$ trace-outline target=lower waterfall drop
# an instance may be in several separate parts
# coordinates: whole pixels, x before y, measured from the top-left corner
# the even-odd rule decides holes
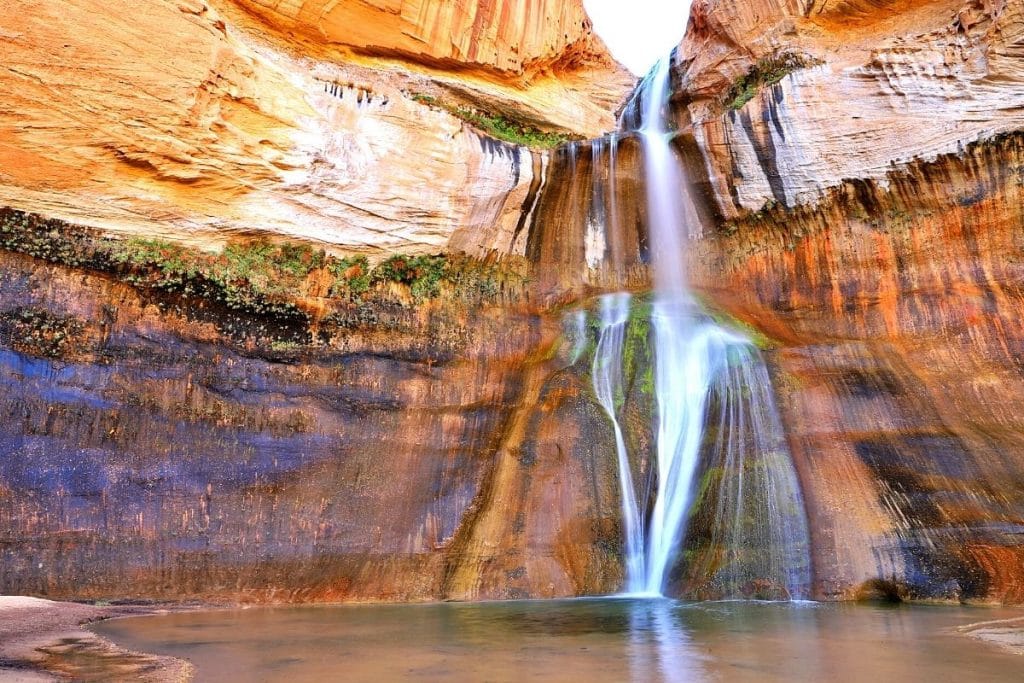
[[[626,326],[629,320],[631,297],[628,293],[615,293],[600,297],[600,326],[592,370],[592,382],[597,398],[612,422],[615,438],[625,537],[627,592],[633,594],[644,593],[645,562],[643,522],[625,439],[618,418],[618,411],[623,389],[622,376],[622,359]]]

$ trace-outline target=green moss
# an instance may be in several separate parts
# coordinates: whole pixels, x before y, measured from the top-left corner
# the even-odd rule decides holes
[[[55,315],[44,309],[29,307],[22,307],[0,314],[0,338],[14,350],[27,355],[46,358],[59,358],[67,356],[76,346],[82,343],[82,337],[86,329],[85,323],[73,317]]]
[[[476,300],[488,300],[499,296],[505,283],[517,288],[525,284],[526,278],[520,274],[503,269],[496,264],[457,255],[439,255],[424,256],[397,255],[380,262],[371,273],[371,283],[398,283],[408,287],[414,300],[420,302],[437,297],[447,290],[463,299]]]
[[[623,376],[639,383],[639,390],[646,395],[654,395],[654,377],[653,372],[654,364],[652,352],[651,325],[652,304],[649,295],[641,298],[634,299],[625,331],[623,350]]]
[[[419,93],[413,93],[410,97],[416,102],[443,110],[478,129],[485,134],[497,140],[534,148],[549,149],[579,138],[568,134],[542,131],[532,126],[514,120],[500,114],[476,110],[462,106],[456,106],[442,101],[435,97]]]
[[[720,466],[706,467],[701,476],[690,514],[691,517],[695,516],[707,499],[713,486],[717,487],[724,475],[724,469]]]
[[[493,138],[515,144],[530,147],[551,149],[575,139],[567,134],[539,131],[539,129],[516,122],[500,115],[476,112],[465,108],[459,108],[453,113],[457,116]]]
[[[372,282],[397,282],[408,286],[415,300],[420,301],[437,297],[440,293],[440,283],[445,274],[447,262],[443,255],[425,256],[396,255],[379,263],[372,273]]]
[[[766,350],[780,347],[780,342],[768,336],[752,325],[712,306],[705,298],[701,298],[701,304],[708,316],[721,326],[732,329],[742,334],[759,349]]]
[[[371,285],[371,269],[367,257],[361,256],[351,256],[339,259],[331,259],[329,263],[329,270],[334,277],[334,283],[329,294],[334,297],[351,299],[367,292]]]
[[[804,55],[793,53],[785,53],[778,56],[761,59],[743,76],[737,79],[727,93],[724,99],[725,106],[732,110],[739,110],[756,95],[762,86],[778,84],[786,75],[821,62]]]
[[[100,240],[95,248],[107,252],[122,278],[136,286],[201,296],[221,301],[229,308],[259,313],[292,314],[297,312],[293,300],[303,292],[305,277],[324,262],[324,254],[306,245],[274,244],[264,240],[228,244],[220,254],[208,253],[165,241],[135,238],[123,241]]]
[[[432,96],[419,93],[414,93],[410,96],[414,101],[418,103],[423,104],[430,106],[440,106],[440,102],[436,98]]]
[[[440,296],[478,303],[494,299],[509,291],[518,295],[527,281],[525,275],[511,264],[459,255],[391,256],[372,269],[366,256],[333,257],[307,244],[255,240],[229,243],[220,253],[202,251],[163,240],[136,238],[115,241],[86,228],[9,209],[0,209],[0,248],[72,267],[86,267],[110,274],[133,286],[219,301],[231,309],[264,315],[305,316],[298,308],[299,301],[310,296],[322,297],[323,287],[327,286],[327,298],[352,302],[367,299],[397,303],[384,284],[393,282],[406,287],[417,304]]]

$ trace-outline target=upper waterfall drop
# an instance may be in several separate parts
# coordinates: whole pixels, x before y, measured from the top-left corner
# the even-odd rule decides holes
[[[652,69],[622,113],[620,133],[604,140],[598,150],[607,146],[609,163],[614,163],[617,140],[633,134],[640,141],[643,158],[647,227],[654,287],[650,310],[655,421],[651,482],[634,477],[628,438],[624,437],[618,395],[625,383],[621,358],[629,341],[623,339],[630,296],[616,293],[602,297],[597,346],[591,371],[596,396],[613,423],[622,498],[627,594],[661,596],[682,570],[692,580],[699,571],[714,597],[762,597],[800,599],[809,592],[808,534],[801,492],[773,400],[769,375],[757,348],[741,334],[721,326],[706,315],[689,289],[686,270],[688,242],[703,233],[687,189],[688,183],[673,144],[675,133],[669,123],[672,57],[666,57]],[[700,517],[702,539],[706,542],[701,561],[678,562],[692,521],[703,510],[712,511]],[[609,188],[594,188],[594,199],[615,206],[614,166],[609,173]],[[616,211],[611,218],[593,209],[591,215],[603,218],[607,244],[617,243]]]
[[[667,109],[671,92],[671,57],[665,57],[658,62],[640,90],[640,112],[638,132],[641,138],[644,154],[645,182],[648,211],[648,226],[652,246],[651,255],[658,298],[688,299],[688,288],[685,265],[685,243],[690,234],[692,212],[688,211],[688,204],[682,172],[671,143],[673,133],[668,124]]]

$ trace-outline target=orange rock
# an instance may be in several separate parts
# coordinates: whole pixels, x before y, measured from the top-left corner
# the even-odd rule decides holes
[[[0,91],[0,203],[116,232],[177,239],[214,247],[230,235],[262,231],[325,243],[342,251],[433,253],[446,249],[457,232],[459,249],[514,251],[510,242],[530,197],[542,153],[488,140],[447,111],[412,99],[423,89],[550,128],[594,134],[612,125],[612,112],[633,82],[595,39],[578,3],[531,5],[528,15],[472,2],[446,15],[451,3],[421,4],[414,15],[392,15],[384,5],[371,12],[367,3],[333,3],[320,29],[308,22],[314,4],[292,5],[296,16],[258,21],[229,2],[157,0],[142,5],[125,1],[71,0],[67,2],[12,0],[0,36]],[[359,6],[376,29],[353,33],[343,52],[319,29],[338,31],[350,8]],[[287,23],[307,32],[294,38],[287,34]],[[469,42],[449,46],[452,30]],[[394,43],[379,47],[379,37],[393,33]],[[420,53],[410,47],[432,39]]]

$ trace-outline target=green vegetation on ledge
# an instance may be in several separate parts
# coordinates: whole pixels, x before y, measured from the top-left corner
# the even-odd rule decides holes
[[[220,253],[206,252],[168,241],[140,238],[118,240],[102,236],[89,229],[11,209],[0,209],[0,248],[62,265],[88,268],[110,274],[138,288],[165,291],[217,301],[234,310],[258,314],[301,315],[314,299],[323,305],[385,301],[401,304],[420,304],[439,297],[479,304],[506,294],[518,295],[526,282],[526,276],[510,264],[481,260],[461,255],[412,256],[394,255],[372,268],[366,256],[336,257],[310,245],[259,240],[230,243]]]
[[[706,313],[714,322],[723,327],[731,329],[742,334],[760,350],[769,350],[779,347],[780,343],[762,332],[751,324],[736,317],[713,305],[711,301],[706,296],[696,295]]]
[[[412,99],[419,103],[444,110],[481,131],[494,139],[532,148],[551,149],[579,138],[567,134],[542,131],[534,127],[517,122],[498,114],[481,112],[465,107],[456,106],[443,102],[432,96],[417,93],[410,95]]]
[[[760,59],[744,76],[737,79],[726,94],[724,100],[725,106],[731,110],[739,110],[756,95],[760,88],[765,85],[774,85],[778,83],[786,76],[795,71],[812,66],[821,62],[807,56],[794,53],[785,53],[778,56]]]
[[[43,309],[28,307],[20,307],[0,314],[0,341],[17,351],[31,356],[49,358],[58,358],[66,355],[70,345],[81,345],[85,326],[84,322],[69,316],[55,315]]]

